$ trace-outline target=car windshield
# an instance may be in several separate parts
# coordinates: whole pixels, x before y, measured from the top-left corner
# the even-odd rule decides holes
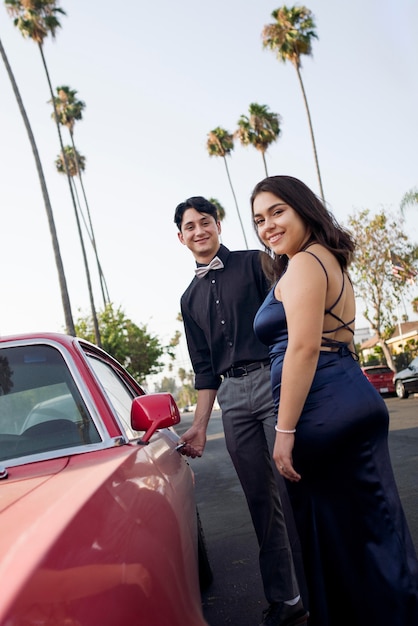
[[[7,347],[0,350],[0,461],[70,447],[100,442],[100,436],[75,385],[68,368],[60,352],[52,346],[42,345]]]

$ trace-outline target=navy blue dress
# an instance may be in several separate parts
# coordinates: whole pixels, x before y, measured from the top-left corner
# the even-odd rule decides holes
[[[418,563],[396,486],[388,450],[388,413],[384,401],[365,377],[346,344],[333,341],[334,351],[321,351],[315,376],[296,429],[293,459],[295,469],[303,478],[297,483],[286,481],[300,538],[309,593],[310,626],[418,626]],[[254,326],[257,337],[270,348],[272,389],[275,403],[278,409],[283,360],[288,340],[286,317],[283,304],[276,299],[273,288],[256,315]]]

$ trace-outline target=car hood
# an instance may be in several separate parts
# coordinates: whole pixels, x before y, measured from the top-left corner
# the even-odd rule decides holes
[[[129,457],[132,451],[129,445],[117,448],[34,463],[10,468],[8,478],[0,481],[0,506],[1,516],[0,539],[0,580],[2,580],[2,593],[0,597],[0,616],[2,613],[3,603],[14,597],[23,586],[25,581],[38,566],[56,540],[65,529],[68,523],[103,484],[114,479],[120,467]]]

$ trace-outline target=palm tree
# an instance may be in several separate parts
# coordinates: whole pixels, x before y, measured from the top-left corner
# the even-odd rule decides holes
[[[252,103],[249,107],[249,116],[242,115],[238,121],[238,128],[234,135],[241,141],[241,144],[245,146],[251,145],[261,152],[266,176],[268,176],[265,154],[268,148],[273,142],[277,140],[281,131],[280,126],[280,117],[277,113],[270,112],[267,105],[260,105],[256,103]]]
[[[84,171],[86,158],[82,155],[71,146],[67,145],[64,148],[66,155],[65,160],[61,152],[57,157],[55,163],[57,170],[60,173],[66,174],[65,165],[65,161],[66,160],[70,176],[73,177],[78,175],[80,171]]]
[[[66,175],[67,173],[65,164],[67,164],[68,171],[72,181],[73,186],[73,190],[76,200],[79,212],[83,220],[84,225],[88,233],[88,226],[86,222],[84,214],[82,210],[80,201],[77,189],[74,183],[74,177],[78,175],[80,171],[85,169],[85,157],[77,151],[74,151],[73,147],[68,145],[64,147],[65,153],[65,157],[61,152],[57,157],[55,161],[55,165],[58,173]]]
[[[66,329],[67,334],[75,336],[75,328],[72,315],[71,307],[63,264],[59,246],[58,238],[53,213],[47,188],[44,174],[37,147],[27,114],[13,73],[4,49],[0,39],[0,53],[4,62],[18,105],[28,135],[35,161],[45,206],[51,237],[55,261],[57,269],[64,314]]]
[[[246,247],[248,250],[248,245],[238,205],[231,179],[227,162],[226,157],[230,155],[234,147],[233,135],[226,130],[220,127],[217,127],[208,133],[207,148],[209,156],[215,156],[223,158],[229,183],[231,188],[232,193],[238,216]]]
[[[66,15],[63,10],[57,6],[58,0],[5,0],[8,11],[14,19],[14,24],[19,30],[23,36],[32,39],[38,46],[47,80],[54,109],[54,113],[60,145],[64,160],[67,177],[75,215],[84,263],[95,334],[96,343],[100,346],[101,342],[98,321],[95,306],[87,257],[71,179],[66,161],[66,157],[56,110],[50,77],[43,50],[43,41],[49,33],[54,39],[57,29],[61,26],[57,15]]]
[[[402,215],[403,213],[404,215],[405,208],[409,206],[416,205],[418,204],[418,189],[414,188],[405,193],[401,201],[400,207]]]
[[[55,109],[58,115],[58,119],[61,125],[66,126],[72,136],[76,120],[77,121],[81,121],[83,112],[86,106],[84,102],[76,99],[77,91],[67,86],[60,86],[56,88],[57,95],[55,98]]]
[[[301,74],[301,55],[312,55],[312,40],[317,37],[313,15],[311,11],[304,6],[289,7],[284,6],[273,11],[271,15],[277,22],[266,25],[262,32],[263,47],[268,48],[276,53],[278,59],[283,62],[290,61],[296,70],[302,93],[307,114],[313,149],[318,178],[321,197],[325,201],[311,117],[305,90]]]
[[[73,183],[75,176],[79,175],[79,171],[84,171],[86,158],[82,155],[71,146],[64,146],[65,154],[65,158],[61,152],[57,157],[55,161],[55,165],[58,173],[64,174],[66,175],[65,163],[66,163]],[[88,226],[86,222],[84,214],[82,210],[80,201],[76,186],[74,183],[73,189],[76,199],[78,208],[87,232],[89,232]]]
[[[217,199],[213,198],[209,198],[209,202],[210,202],[216,207],[219,221],[222,222],[225,218],[226,214],[225,210],[221,204]]]
[[[76,167],[78,153],[75,146],[74,139],[74,128],[75,122],[81,120],[85,104],[84,102],[76,98],[77,91],[69,88],[68,86],[60,86],[56,88],[57,96],[54,98],[55,102],[55,107],[52,116],[54,118],[56,112],[59,124],[66,126],[70,135]],[[92,220],[82,175],[86,167],[78,167],[78,176],[87,212],[89,227],[86,227],[94,252],[96,260],[104,306],[110,303],[110,300],[105,279],[99,259]],[[80,203],[78,202],[79,208],[85,224],[86,221],[83,214]]]

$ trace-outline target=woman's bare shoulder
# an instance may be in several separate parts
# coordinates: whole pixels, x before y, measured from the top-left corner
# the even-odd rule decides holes
[[[297,256],[301,258],[309,259],[308,264],[309,262],[313,265],[317,264],[317,265],[321,264],[325,269],[327,271],[337,270],[341,273],[341,266],[336,256],[331,251],[321,244],[317,243],[312,244],[306,249],[298,253],[294,258]]]

